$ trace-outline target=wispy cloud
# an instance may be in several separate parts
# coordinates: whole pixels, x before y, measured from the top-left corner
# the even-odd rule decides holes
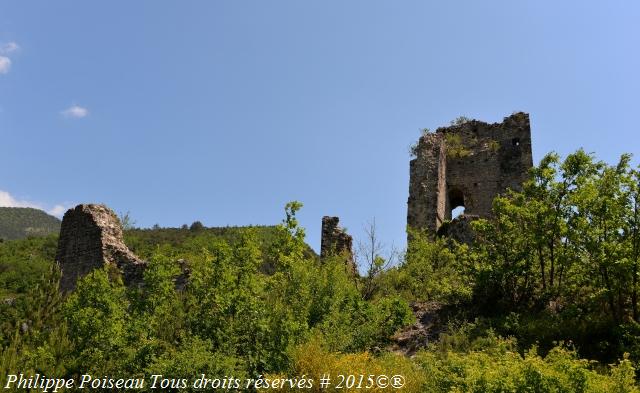
[[[0,44],[0,74],[6,74],[10,71],[12,62],[8,55],[13,52],[17,51],[20,48],[18,44],[14,42],[8,42],[10,43]]]
[[[2,56],[0,56],[0,74],[7,74],[9,71],[11,67],[11,61],[8,57]]]
[[[41,204],[30,201],[17,199],[8,192],[6,191],[0,190],[0,207],[29,207],[39,209],[47,212],[47,213],[60,218],[66,211],[69,207],[68,205],[60,204],[55,204],[52,208],[48,209]]]
[[[58,217],[62,217],[69,207],[62,205],[56,205],[48,211],[48,213],[54,216]]]
[[[76,105],[72,105],[72,106],[62,111],[61,113],[64,117],[69,118],[83,118],[89,115],[89,110],[86,108]]]
[[[18,200],[14,198],[11,194],[5,191],[0,190],[0,207],[34,207],[30,202]]]
[[[16,51],[20,49],[20,47],[17,43],[13,42],[8,42],[10,43],[2,44],[0,47],[0,53],[3,54],[8,54]]]

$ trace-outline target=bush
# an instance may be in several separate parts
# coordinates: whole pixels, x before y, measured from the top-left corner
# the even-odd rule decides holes
[[[378,376],[383,374],[388,376],[403,375],[407,383],[402,391],[411,392],[425,392],[421,388],[425,382],[424,375],[416,364],[404,356],[388,353],[376,357],[367,352],[348,354],[335,353],[327,350],[321,341],[313,340],[292,349],[293,366],[289,372],[290,377],[304,377],[316,379],[313,388],[304,390],[310,392],[359,392],[363,391],[382,392],[386,389],[364,389],[355,387],[351,388],[336,389],[334,385],[339,382],[339,375],[365,376],[362,383],[366,387],[368,375]],[[333,388],[327,389],[321,389],[317,380],[324,374],[329,374],[332,379]],[[299,389],[290,389],[286,388],[281,391],[287,392],[300,391]],[[270,375],[271,378],[280,377],[286,377],[282,375]]]
[[[404,293],[411,301],[435,301],[451,303],[458,303],[468,301],[471,297],[473,289],[473,277],[468,266],[468,250],[466,246],[459,246],[442,239],[432,240],[427,233],[411,231],[411,239],[406,255],[405,260],[396,273],[391,271],[391,275],[396,274],[400,277],[389,277],[388,281],[394,281],[398,291]]]

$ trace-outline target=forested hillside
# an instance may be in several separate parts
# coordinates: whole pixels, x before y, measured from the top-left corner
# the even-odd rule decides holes
[[[177,228],[156,228],[150,229],[132,228],[125,231],[125,239],[128,246],[139,256],[143,259],[149,259],[160,250],[165,250],[168,255],[174,255],[176,259],[187,257],[191,253],[198,253],[207,245],[215,241],[223,241],[233,245],[239,242],[246,233],[250,232],[255,235],[257,245],[265,255],[275,239],[277,231],[276,226],[220,227],[205,227],[197,222],[189,227]],[[57,234],[44,237],[34,237],[0,243],[0,295],[11,296],[25,294],[45,275],[49,272],[55,258],[57,242]],[[313,250],[305,243],[304,248],[305,255],[314,258],[318,258]],[[261,267],[265,270],[272,269],[272,264],[267,257]]]
[[[59,232],[61,223],[59,219],[46,213],[42,210],[31,208],[7,207],[0,207],[0,239],[5,239],[9,240],[40,236],[44,236]]]

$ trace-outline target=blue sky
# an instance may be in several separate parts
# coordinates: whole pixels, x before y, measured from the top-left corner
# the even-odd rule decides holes
[[[530,112],[535,162],[552,149],[564,155],[581,147],[612,163],[623,152],[637,153],[640,82],[640,3],[629,1],[586,2],[582,1],[275,1],[0,1],[0,205],[35,205],[58,214],[76,203],[102,202],[119,212],[129,211],[140,226],[177,226],[199,220],[210,226],[278,223],[283,217],[283,205],[293,199],[305,203],[299,217],[312,246],[318,249],[321,216],[335,214],[356,238],[361,237],[363,225],[374,217],[384,242],[404,247],[409,158],[408,146],[418,138],[420,128],[442,126],[460,114],[494,123],[516,110]]]

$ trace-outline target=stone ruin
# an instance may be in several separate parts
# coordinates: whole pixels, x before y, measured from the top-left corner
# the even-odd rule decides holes
[[[122,225],[114,212],[104,205],[94,204],[81,204],[67,211],[63,218],[56,257],[62,271],[60,287],[64,291],[71,291],[75,289],[77,280],[88,274],[96,268],[101,268],[106,265],[112,265],[121,272],[123,280],[126,285],[135,285],[142,282],[142,276],[146,263],[133,254],[124,243]]]
[[[125,285],[132,286],[142,284],[144,270],[148,264],[128,249],[124,242],[122,226],[115,213],[105,205],[97,204],[81,204],[67,211],[63,218],[56,257],[62,272],[60,289],[65,292],[74,291],[78,280],[94,270],[110,265],[119,271]],[[357,272],[352,249],[352,239],[339,224],[339,218],[325,216],[322,220],[321,259],[333,256],[344,256],[346,264],[353,273]],[[187,260],[177,260],[182,273],[174,279],[177,290],[183,290],[187,285],[190,273]]]
[[[354,259],[352,247],[353,240],[351,235],[347,234],[345,230],[339,226],[339,218],[337,217],[324,216],[322,219],[321,246],[321,258],[325,258],[338,255],[346,258],[345,262],[353,272],[357,271]]]
[[[469,221],[476,217],[491,217],[493,199],[508,189],[520,190],[524,181],[528,178],[529,169],[533,166],[529,114],[519,112],[505,118],[503,122],[490,124],[472,119],[461,124],[438,128],[435,132],[423,134],[415,149],[416,156],[410,163],[410,178],[407,219],[407,227],[427,231],[434,234],[446,223],[451,222],[453,209],[460,206],[464,207],[464,222],[458,224],[455,219],[442,230],[460,232],[465,242],[470,241],[467,231]]]
[[[474,236],[470,231],[470,222],[477,217],[491,217],[493,198],[509,189],[520,190],[533,164],[529,115],[520,111],[505,118],[503,122],[491,124],[475,120],[437,129],[434,133],[427,133],[420,138],[415,149],[416,156],[410,163],[410,178],[407,219],[408,227],[448,236],[464,242],[471,242]],[[81,204],[65,213],[62,223],[56,257],[62,271],[60,286],[63,291],[75,290],[77,280],[97,268],[110,264],[120,270],[125,285],[135,285],[142,282],[142,275],[147,264],[130,251],[124,243],[122,227],[115,213],[104,205],[92,204]],[[321,258],[338,255],[345,255],[347,264],[353,272],[357,272],[352,247],[353,239],[339,225],[339,218],[326,216],[322,220]],[[451,222],[452,210],[461,205],[465,208],[464,215]]]

